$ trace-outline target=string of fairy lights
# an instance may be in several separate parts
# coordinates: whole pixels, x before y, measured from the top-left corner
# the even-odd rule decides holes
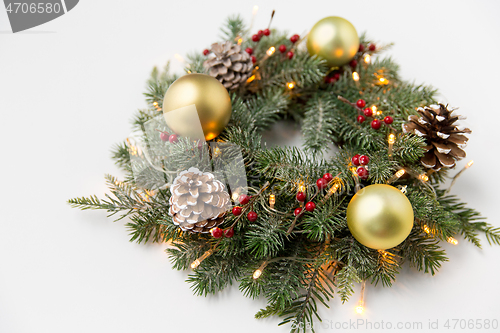
[[[415,179],[425,184],[429,181],[429,177],[433,171],[431,170],[426,173],[419,174],[405,167],[401,167],[387,180],[387,184],[391,184],[397,181],[405,175]],[[277,194],[273,192],[266,194],[264,190],[270,186],[268,182],[251,198],[254,200],[258,197],[268,198],[263,201],[268,203],[269,207],[274,213],[286,215],[290,213],[282,213],[275,210],[275,206],[279,198]],[[343,182],[337,174],[327,185],[326,192],[319,204],[324,204],[329,198],[343,188]],[[269,264],[279,260],[290,259],[299,260],[298,258],[284,257],[279,257],[262,261],[258,268],[252,273],[252,278],[256,280],[260,278]],[[206,259],[217,251],[217,247],[222,240],[222,238],[208,250],[190,264],[191,269],[197,269],[202,263]],[[366,280],[362,280],[360,288],[360,297],[354,310],[358,314],[363,314],[365,311],[365,298]],[[394,144],[397,142],[397,135],[392,131],[387,135],[388,151],[388,158],[392,158]],[[385,77],[383,72],[376,72],[372,74],[376,79],[373,84],[381,86],[386,86],[391,82]],[[474,162],[471,160],[453,177],[450,185],[446,192],[447,194],[460,175],[466,170],[472,166]],[[261,65],[276,53],[276,46],[272,46],[267,49],[264,56],[259,61],[259,65]],[[307,190],[306,182],[303,180],[298,180],[293,184],[298,193],[306,194]],[[356,185],[354,190],[359,190],[361,186],[357,172],[355,167],[350,162],[348,168],[352,173]],[[350,77],[358,88],[361,77],[358,71],[353,70]],[[384,112],[375,105],[368,106],[373,116],[379,116]],[[258,71],[260,66],[255,66],[252,75],[247,79],[247,83],[250,83],[258,78]],[[362,60],[367,67],[372,61],[372,56],[368,53],[362,55]],[[285,82],[285,88],[291,91],[297,88],[297,83],[293,81]],[[427,234],[431,236],[436,232],[429,226],[423,223],[422,230]],[[252,18],[249,31],[251,30],[258,10],[258,6],[254,6],[252,12]],[[127,142],[131,154],[136,155],[138,150],[133,143]],[[175,53],[174,57],[181,63],[189,68],[189,66],[181,55]],[[458,245],[458,241],[452,236],[447,238],[447,242],[453,245]],[[216,147],[213,153],[213,158],[218,158],[221,154],[220,148]],[[239,192],[233,192],[232,198],[235,203],[238,200]],[[155,100],[152,104],[157,111],[163,110]],[[235,40],[239,46],[243,41],[242,36],[237,36]],[[294,46],[291,51],[307,36],[307,32]],[[299,201],[300,210],[304,210],[304,201]],[[383,250],[378,250],[384,257],[388,253]],[[401,186],[401,192],[406,193],[406,186]],[[242,214],[236,219],[231,228],[237,223]],[[319,188],[315,195],[320,193],[323,189]],[[189,69],[187,73],[192,73]],[[296,220],[299,216],[295,216]]]
[[[387,180],[387,184],[394,183],[406,174],[425,184],[429,181],[429,174],[419,174],[403,166],[391,177]],[[342,187],[343,181],[336,175],[328,184],[326,192],[320,204],[323,204],[333,195],[339,191]],[[264,260],[254,272],[251,276],[256,280],[261,277],[266,267],[271,263],[278,260],[289,259],[293,258],[278,257],[270,260]],[[364,297],[366,285],[366,281],[364,279],[361,283],[360,298],[355,308],[356,314],[363,314],[365,310],[365,302]],[[276,193],[265,194],[265,189],[270,185],[266,183],[258,192],[256,196],[268,196],[267,202],[272,210],[274,208],[278,198]],[[219,240],[214,246],[207,251],[200,257],[194,260],[191,264],[192,269],[199,267],[202,262],[216,251],[217,247],[221,240]],[[305,193],[307,188],[304,180],[299,180],[294,183],[297,189],[297,193],[301,192]],[[454,177],[450,188],[456,180],[464,171],[472,166],[473,162],[471,159]],[[422,224],[422,230],[429,235],[434,235],[434,230],[426,224]],[[451,236],[447,238],[447,242],[453,245],[458,245],[458,240]],[[394,144],[396,139],[396,135],[389,135],[388,140],[389,145]],[[359,184],[358,175],[353,170],[353,176],[357,184]],[[238,197],[238,193],[232,197],[235,202]],[[378,250],[383,255],[387,255],[386,251]],[[401,189],[404,194],[406,186]],[[302,208],[304,202],[300,202]],[[389,155],[392,153],[389,150]]]

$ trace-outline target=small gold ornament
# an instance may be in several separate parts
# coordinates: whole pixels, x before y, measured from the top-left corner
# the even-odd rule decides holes
[[[343,18],[335,16],[331,16],[322,19],[316,23],[308,34],[307,43],[307,47],[310,55],[317,55],[327,61],[327,65],[331,67],[341,66],[347,64],[355,55],[359,48],[359,38],[355,27],[347,20]]]
[[[411,204],[405,195],[399,190],[393,186],[382,184],[375,184],[366,187],[355,194],[349,203],[346,214],[348,227],[355,239],[365,246],[374,249],[383,250],[395,247],[406,239],[412,230],[414,219],[413,210]]]
[[[204,136],[205,140],[210,140],[218,136],[226,126],[230,119],[232,110],[230,97],[226,89],[218,80],[208,75],[202,74],[189,74],[183,76],[178,79],[170,86],[165,95],[163,103],[163,111],[167,125],[178,135],[189,137],[193,139],[200,139]],[[195,106],[203,134],[197,125],[198,120],[192,117],[196,117],[193,106]]]

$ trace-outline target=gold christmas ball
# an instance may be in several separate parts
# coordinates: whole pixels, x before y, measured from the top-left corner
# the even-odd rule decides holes
[[[383,250],[395,247],[406,239],[412,230],[414,219],[413,210],[411,204],[405,195],[399,190],[393,186],[382,184],[376,184],[365,187],[355,194],[349,203],[346,214],[348,227],[355,239],[369,248]]]
[[[317,55],[327,61],[328,66],[333,67],[345,65],[353,59],[359,48],[359,38],[355,27],[347,20],[343,18],[335,16],[331,16],[322,19],[316,23],[308,34],[307,43],[307,47],[310,55]]]
[[[163,107],[163,111],[166,123],[176,134],[196,139],[201,139],[204,137],[207,141],[216,137],[221,133],[228,123],[230,119],[232,110],[230,97],[226,89],[218,80],[208,75],[202,74],[187,74],[176,80],[169,88],[164,96]],[[200,128],[197,117],[199,118]]]

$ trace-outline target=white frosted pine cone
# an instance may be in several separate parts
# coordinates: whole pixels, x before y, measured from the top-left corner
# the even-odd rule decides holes
[[[219,225],[224,221],[224,217],[231,204],[230,197],[223,183],[215,179],[213,174],[206,172],[202,172],[198,169],[193,167],[180,173],[174,180],[170,189],[172,194],[169,200],[170,206],[169,215],[173,217],[173,223],[177,225],[184,231],[207,233],[210,229]]]

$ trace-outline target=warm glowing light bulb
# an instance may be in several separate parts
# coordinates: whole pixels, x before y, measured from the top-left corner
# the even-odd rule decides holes
[[[377,110],[377,106],[375,105],[373,105],[370,107],[372,111],[372,113],[376,114]]]
[[[371,62],[371,58],[370,54],[366,54],[364,58],[364,62],[367,64],[369,64]]]
[[[257,5],[254,5],[252,13],[252,15],[256,15],[257,12],[259,8]]]
[[[221,151],[219,147],[216,147],[213,152],[214,157],[217,157],[221,155]]]
[[[298,191],[300,192],[304,192],[304,194],[306,189],[304,181],[302,181],[298,183]]]
[[[260,269],[257,269],[253,274],[253,279],[257,279],[261,276],[262,272]]]
[[[352,75],[353,80],[357,82],[358,80],[359,82],[360,77],[358,73],[357,72],[353,72]]]
[[[271,46],[266,52],[267,55],[270,56],[274,54],[276,49],[275,48],[274,46]]]
[[[418,178],[422,181],[425,182],[427,182],[429,179],[428,175],[424,174],[420,174]]]
[[[424,225],[423,228],[424,232],[428,234],[430,234],[431,230],[430,229],[427,225]]]
[[[253,75],[249,77],[246,82],[249,83],[256,79],[256,77],[257,76]]]
[[[273,207],[274,209],[274,206],[276,202],[276,198],[274,194],[270,194],[269,199],[269,203],[272,209]]]
[[[339,184],[335,184],[329,189],[329,193],[331,194],[334,194],[339,188]]]
[[[292,89],[295,87],[295,83],[293,82],[288,82],[287,84],[287,88],[291,90]]]
[[[356,306],[355,310],[357,314],[363,314],[364,312],[364,307],[362,302],[358,302],[360,303]]]
[[[197,259],[191,263],[191,268],[194,269],[196,268],[200,265],[201,261],[200,263],[199,259]]]
[[[233,201],[237,201],[239,197],[239,193],[237,192],[233,192],[232,195],[232,199]]]
[[[244,39],[240,38],[237,40],[237,44],[240,45],[242,44],[243,40]]]
[[[454,238],[452,237],[448,237],[447,242],[452,243],[450,244],[457,245],[458,243],[458,241]]]
[[[153,102],[153,104],[156,108],[158,106],[158,102],[154,101],[156,102]]]
[[[379,78],[379,83],[382,85],[387,85],[389,82],[386,78],[382,77]]]
[[[396,138],[395,134],[391,133],[390,135],[389,133],[388,139],[388,143],[390,144],[394,144],[396,140]]]
[[[403,169],[399,169],[401,170],[397,171],[395,175],[399,178],[403,176],[405,174],[405,170]]]
[[[465,167],[466,169],[471,167],[473,165],[474,161],[472,160],[470,160],[466,165]]]

